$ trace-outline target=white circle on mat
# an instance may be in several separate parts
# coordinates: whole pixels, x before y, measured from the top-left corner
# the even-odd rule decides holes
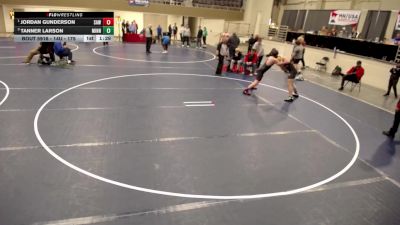
[[[0,83],[5,87],[6,91],[6,93],[2,100],[0,102],[0,106],[5,102],[9,95],[9,91],[10,93],[8,85],[4,82],[0,80]]]
[[[358,137],[354,129],[346,120],[333,110],[322,104],[314,100],[304,96],[300,97],[314,103],[330,112],[341,120],[350,130],[356,142],[356,147],[354,155],[348,164],[336,174],[316,183],[303,187],[290,190],[270,193],[247,195],[236,195],[230,196],[195,194],[189,194],[163,191],[136,186],[124,183],[107,178],[98,175],[83,169],[67,161],[53,151],[45,142],[42,138],[38,129],[38,121],[41,113],[46,106],[52,101],[61,95],[67,92],[86,85],[109,80],[128,77],[151,76],[187,76],[208,77],[216,79],[225,79],[246,82],[251,82],[249,81],[233,78],[207,75],[195,74],[165,73],[150,73],[146,74],[139,74],[123,75],[99,79],[87,82],[71,87],[60,92],[49,99],[40,107],[35,116],[34,121],[34,131],[37,138],[40,143],[47,152],[63,164],[81,173],[98,180],[129,189],[150,193],[169,196],[189,198],[204,199],[251,199],[273,197],[290,195],[302,192],[321,186],[338,178],[351,168],[356,161],[358,157],[360,149],[360,145]],[[261,86],[267,87],[285,92],[288,90],[286,90],[272,86],[260,83]]]
[[[216,57],[214,54],[213,54],[207,51],[202,51],[188,48],[188,50],[192,51],[196,51],[203,52],[213,57],[208,59],[203,60],[189,61],[161,61],[149,60],[135,59],[127,58],[112,56],[97,52],[97,49],[102,48],[115,46],[117,45],[111,45],[109,46],[100,46],[96,47],[93,49],[93,53],[98,55],[101,56],[119,60],[124,60],[128,61],[141,62],[161,63],[164,63],[169,64],[167,63],[180,64],[199,63],[211,61],[217,58]]]

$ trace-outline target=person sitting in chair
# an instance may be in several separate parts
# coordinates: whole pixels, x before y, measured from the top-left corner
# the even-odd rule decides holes
[[[230,69],[232,72],[235,64],[236,66],[236,71],[238,71],[240,66],[241,66],[242,62],[243,55],[242,54],[242,53],[239,48],[236,48],[235,51],[234,55],[232,57],[230,64]]]
[[[362,62],[358,60],[356,66],[354,66],[349,70],[347,72],[342,78],[341,87],[337,90],[343,90],[345,81],[349,81],[355,83],[359,83],[359,82],[364,74],[364,68],[361,66]]]
[[[256,71],[258,59],[257,53],[255,49],[251,49],[251,50],[244,58],[244,69],[243,74],[247,72],[245,71],[249,71],[250,74],[248,75],[253,76]],[[251,71],[248,69],[251,68]]]

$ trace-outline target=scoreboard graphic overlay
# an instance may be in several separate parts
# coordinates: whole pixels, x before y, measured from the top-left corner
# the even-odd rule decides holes
[[[114,32],[114,12],[15,12],[14,25],[14,40],[17,42],[80,42],[108,42],[113,40]]]

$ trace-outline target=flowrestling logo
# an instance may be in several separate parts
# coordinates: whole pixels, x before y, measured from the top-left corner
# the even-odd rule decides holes
[[[149,4],[149,0],[129,0],[129,5],[136,6],[148,6]]]
[[[329,24],[334,25],[339,25],[343,26],[350,25],[358,24],[359,19],[361,11],[351,10],[334,10],[330,12]]]

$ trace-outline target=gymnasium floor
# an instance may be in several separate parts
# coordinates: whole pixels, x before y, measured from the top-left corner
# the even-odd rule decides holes
[[[161,47],[154,44],[151,55],[144,55],[144,45],[114,43],[106,48],[96,44],[71,45],[76,62],[75,66],[55,67],[21,64],[23,57],[35,44],[14,43],[8,39],[0,39],[0,46],[0,203],[0,225],[61,225],[94,224],[195,225],[292,224],[301,225],[362,224],[391,225],[400,224],[400,163],[397,151],[399,142],[386,139],[381,132],[391,126],[393,117],[391,113],[307,81],[297,83],[301,97],[291,104],[282,100],[287,97],[285,75],[275,67],[264,76],[263,85],[251,96],[243,96],[241,91],[252,79],[234,74],[214,76],[216,62],[212,53],[201,50],[172,47],[167,55],[161,54]]]

